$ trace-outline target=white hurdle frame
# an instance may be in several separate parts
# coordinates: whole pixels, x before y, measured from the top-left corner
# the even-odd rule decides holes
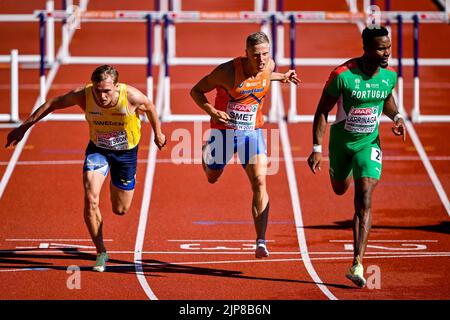
[[[19,122],[19,89],[18,91],[19,85],[19,55],[17,49],[12,49],[10,55],[10,83],[11,87],[10,92],[10,113],[0,114],[0,121],[4,121],[8,122],[17,123]]]
[[[153,65],[160,65],[160,70],[164,67],[163,63],[161,34],[160,29],[162,19],[166,13],[170,19],[178,22],[213,22],[260,23],[267,20],[273,15],[283,23],[276,26],[276,41],[277,51],[274,59],[279,67],[290,66],[290,59],[285,57],[284,32],[285,23],[290,15],[296,15],[299,22],[304,23],[345,23],[359,21],[365,17],[365,13],[353,12],[344,13],[340,12],[267,12],[245,11],[222,14],[208,12],[186,11],[157,12],[153,11],[78,11],[80,21],[84,23],[105,21],[112,22],[143,22],[149,13],[155,23],[153,30],[153,39],[154,47],[152,55]],[[144,65],[148,63],[148,57],[110,57],[70,56],[67,44],[65,54],[57,58],[61,64],[96,64],[100,63]],[[163,75],[158,84],[157,93],[156,100],[162,101],[163,105],[162,116],[162,121],[190,121],[197,120],[206,121],[210,118],[206,115],[175,115],[171,113],[170,104],[170,76]],[[168,25],[168,66],[185,65],[217,65],[233,58],[231,57],[214,58],[182,57],[176,57],[174,48],[175,40],[174,25]],[[38,11],[30,15],[0,15],[0,21],[38,21],[37,13],[45,12],[47,18],[51,17],[53,22],[73,17],[73,8],[68,7],[66,11],[54,10],[52,12]],[[420,14],[422,23],[441,23],[448,18],[448,13],[438,12],[391,12],[381,12],[384,20],[387,16],[392,22],[399,13],[405,17],[405,22],[411,19],[412,15]],[[348,58],[295,58],[295,66],[336,66],[344,62]],[[290,89],[291,100],[288,115],[288,121],[293,122],[311,121],[313,116],[297,114],[297,87],[291,84]],[[420,115],[420,108],[416,107],[415,121],[450,122],[450,116],[432,116]],[[421,66],[450,66],[450,59],[422,59],[418,60]],[[49,120],[84,120],[83,114],[53,114],[45,118]],[[18,62],[39,62],[39,55],[29,55],[27,56],[18,56]],[[271,90],[275,100],[280,89],[275,81]],[[153,92],[153,79],[147,78],[147,93]],[[403,66],[414,66],[414,59],[402,59]],[[419,97],[419,82],[415,80],[415,104]],[[269,121],[276,121],[276,110],[269,110]],[[262,24],[261,29],[273,38],[266,24]],[[10,56],[0,56],[0,62],[10,62]],[[41,81],[41,92],[45,92],[45,81]],[[394,66],[398,64],[397,59],[392,59],[390,64]],[[63,44],[67,43],[64,39],[65,33],[63,31]],[[49,4],[54,0],[48,0]],[[399,99],[403,99],[402,95]]]
[[[336,23],[364,21],[365,13],[353,12],[340,13],[308,12],[286,12],[285,15],[297,15],[297,20],[303,23]],[[433,12],[385,11],[381,13],[382,22],[388,19],[391,23],[395,23],[397,15],[402,15],[404,22],[413,23],[413,16],[418,14],[421,18],[421,23],[443,23],[449,18],[449,14],[441,12]],[[414,80],[412,122],[450,122],[450,115],[420,115],[420,82],[417,76]],[[335,67],[341,64],[351,57],[344,58],[294,58],[295,66],[326,66]],[[289,122],[295,123],[300,122],[312,122],[314,115],[298,115],[297,110],[296,98],[297,92],[292,92],[297,90],[296,86],[291,86],[290,93],[290,105],[287,118]],[[418,58],[419,66],[450,66],[450,59],[428,58]],[[403,78],[399,78],[399,93],[398,97],[399,101],[399,108],[403,113]],[[283,57],[277,62],[281,66],[290,66],[290,58]],[[414,66],[414,58],[402,59],[403,66]],[[393,58],[389,61],[391,66],[398,66],[398,58]],[[380,121],[390,121],[387,117],[382,116]],[[329,120],[334,121],[335,117],[330,115]]]
[[[213,58],[195,57],[176,57],[174,48],[176,41],[175,22],[178,23],[188,22],[193,23],[210,22],[214,23],[218,22],[237,23],[259,23],[262,31],[266,32],[270,38],[270,34],[267,29],[267,24],[262,22],[270,16],[270,14],[257,12],[240,12],[240,16],[231,14],[230,16],[217,17],[218,13],[207,14],[209,13],[191,12],[185,11],[174,15],[166,15],[166,19],[171,20],[166,22],[166,27],[164,32],[165,36],[165,43],[168,47],[166,50],[166,61],[162,63],[162,69],[164,69],[164,80],[161,84],[163,85],[163,109],[161,115],[161,122],[183,122],[200,121],[205,122],[210,121],[209,115],[203,114],[172,114],[171,109],[170,88],[171,84],[170,73],[166,72],[166,68],[173,66],[215,66],[233,59],[233,57],[217,57]],[[264,115],[265,120],[274,121],[276,119],[269,119]],[[242,16],[246,16],[247,19],[242,19]],[[272,92],[277,89],[272,87]],[[272,99],[273,106],[275,104],[273,98]],[[201,15],[203,19],[198,19]]]

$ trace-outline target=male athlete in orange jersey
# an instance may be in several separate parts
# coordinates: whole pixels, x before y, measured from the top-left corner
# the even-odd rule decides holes
[[[261,128],[264,122],[262,110],[264,99],[270,87],[270,81],[292,82],[297,85],[300,81],[293,69],[283,74],[274,72],[275,64],[270,55],[269,38],[262,32],[257,32],[247,36],[245,56],[236,58],[218,66],[213,71],[198,82],[191,90],[191,95],[196,104],[211,116],[211,136],[209,140],[203,147],[203,168],[210,183],[215,183],[222,173],[226,164],[237,150],[241,162],[251,183],[253,193],[252,210],[257,237],[255,256],[261,258],[270,256],[265,241],[265,234],[267,225],[269,208],[269,199],[266,188],[267,155],[266,147]],[[214,105],[210,104],[204,94],[215,89],[218,91]]]
[[[19,127],[13,130],[8,134],[6,147],[17,144],[22,139],[29,128],[47,115],[56,110],[76,105],[80,106],[84,113],[89,126],[90,140],[86,150],[86,155],[83,170],[84,200],[84,219],[97,251],[96,263],[93,269],[100,272],[105,270],[108,255],[104,244],[102,231],[103,221],[99,208],[99,195],[108,172],[111,171],[111,181],[110,188],[112,208],[115,214],[122,215],[126,213],[130,207],[134,193],[138,146],[141,134],[141,125],[138,111],[145,113],[150,121],[155,135],[154,141],[160,150],[166,143],[166,136],[162,133],[154,105],[147,97],[136,88],[118,82],[119,75],[116,69],[108,65],[104,65],[95,69],[91,77],[92,83],[84,87],[78,88],[63,95],[49,100],[42,105]]]

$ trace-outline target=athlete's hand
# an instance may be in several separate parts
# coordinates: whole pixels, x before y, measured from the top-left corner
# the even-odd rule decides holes
[[[7,138],[7,142],[5,146],[5,148],[7,148],[11,145],[12,146],[16,146],[23,138],[27,130],[27,128],[22,125],[14,129],[8,134]]]
[[[213,121],[218,124],[226,124],[230,118],[229,116],[226,112],[218,110],[215,110],[211,112],[210,115]]]
[[[295,70],[288,70],[285,74],[284,73],[285,79],[280,82],[286,83],[290,82],[296,85],[298,85],[301,81],[298,77]]]
[[[403,142],[407,141],[406,140],[406,126],[403,118],[399,118],[394,124],[394,125],[392,128],[393,133],[397,136],[403,135]]]
[[[315,174],[317,170],[320,171],[321,169],[322,152],[312,152],[308,158],[307,162],[312,172]]]
[[[163,150],[161,149],[166,145],[167,141],[167,140],[166,136],[162,133],[155,135],[155,137],[154,141],[157,146],[159,150]]]

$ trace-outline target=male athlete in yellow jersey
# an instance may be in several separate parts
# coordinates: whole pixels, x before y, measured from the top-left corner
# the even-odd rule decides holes
[[[86,149],[86,154],[83,169],[84,201],[84,219],[97,251],[96,263],[93,269],[100,272],[105,270],[108,254],[104,244],[102,231],[103,221],[99,208],[99,195],[108,172],[111,171],[111,181],[110,188],[112,209],[115,214],[122,215],[126,213],[131,205],[134,191],[138,149],[141,133],[141,126],[139,112],[144,112],[150,121],[155,135],[154,141],[160,150],[166,143],[165,135],[161,131],[160,125],[154,105],[147,97],[136,88],[119,82],[119,75],[116,69],[108,65],[102,65],[95,69],[91,77],[91,84],[78,88],[63,95],[49,100],[42,105],[19,127],[8,133],[6,146],[15,145],[20,142],[29,128],[47,115],[56,110],[76,105],[80,106],[84,112],[89,126],[90,140]]]
[[[246,55],[221,64],[197,83],[191,90],[191,96],[198,106],[211,116],[211,136],[208,142],[203,146],[203,167],[209,183],[215,183],[221,175],[227,162],[232,158],[233,154],[237,152],[252,186],[253,195],[252,210],[256,232],[256,243],[255,258],[264,258],[270,256],[265,241],[265,234],[268,221],[269,205],[269,198],[266,189],[267,156],[266,147],[261,128],[264,122],[262,110],[265,97],[269,90],[271,81],[291,82],[298,85],[299,81],[294,70],[290,70],[285,73],[274,72],[275,64],[270,55],[269,38],[262,32],[255,32],[248,36],[246,42]],[[205,94],[215,89],[217,93],[214,106],[207,99]]]

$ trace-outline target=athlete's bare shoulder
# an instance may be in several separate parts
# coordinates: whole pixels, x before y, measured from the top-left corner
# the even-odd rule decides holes
[[[127,98],[129,103],[133,106],[137,107],[148,102],[148,98],[138,89],[132,86],[127,84],[126,86],[127,90]]]
[[[217,66],[209,76],[211,78],[218,84],[227,89],[231,89],[234,84],[235,71],[234,68],[234,60],[230,60]]]
[[[72,105],[76,105],[80,106],[84,111],[85,107],[86,101],[85,89],[85,85],[81,87],[75,88],[75,89],[67,93],[63,96],[63,100],[65,100],[68,104]]]

